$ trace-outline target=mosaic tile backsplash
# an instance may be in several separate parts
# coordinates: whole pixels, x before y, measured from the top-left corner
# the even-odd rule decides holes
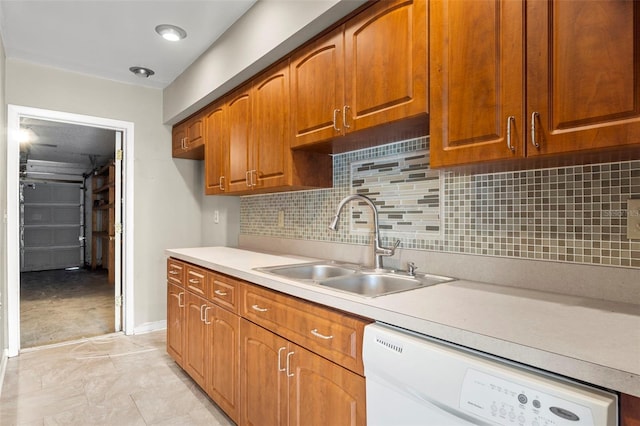
[[[640,241],[626,240],[626,199],[640,197],[640,161],[634,161],[488,174],[466,175],[458,172],[430,170],[428,164],[428,138],[420,138],[334,156],[334,188],[328,189],[241,197],[240,205],[240,234],[358,244],[369,244],[372,236],[371,214],[364,204],[352,202],[342,211],[340,231],[332,232],[328,228],[340,200],[350,194],[359,193],[372,199],[378,208],[383,245],[392,245],[396,239],[400,239],[402,248],[483,255],[640,268]],[[279,211],[284,211],[284,226],[278,227]]]

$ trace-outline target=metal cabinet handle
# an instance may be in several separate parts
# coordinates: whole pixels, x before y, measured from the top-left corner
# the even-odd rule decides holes
[[[245,178],[246,184],[247,187],[251,187],[250,176],[251,171],[249,170],[247,170],[245,174]]]
[[[347,111],[351,108],[347,105],[346,104],[343,108],[343,126],[347,129],[351,127],[351,126],[346,123],[348,123],[347,116]]]
[[[320,333],[319,333],[317,329],[314,329],[310,331],[312,335],[322,339],[327,340],[333,339],[334,336],[332,335],[327,336]]]
[[[224,292],[220,290],[215,290],[214,293],[219,296],[226,296],[227,294],[227,292]]]
[[[290,358],[293,354],[294,356],[294,352],[290,352],[287,354],[286,363],[286,373],[288,377],[293,377],[294,375],[294,373],[290,373]]]
[[[188,282],[192,284],[199,284],[200,282],[200,280],[196,279],[192,279],[194,278],[188,280]]]
[[[178,306],[182,308],[183,307],[185,306],[183,301],[182,300],[183,295],[184,297],[184,292],[180,292],[179,294],[178,292]]]
[[[337,127],[337,115],[340,111],[340,109],[334,109],[333,116],[333,126],[334,130],[340,132],[341,130],[341,129]]]
[[[224,176],[220,176],[219,179],[219,187],[221,191],[222,191],[226,190],[224,188]]]
[[[507,117],[507,145],[508,149],[512,152],[515,152],[515,147],[512,145],[511,140],[511,123],[515,121],[515,116],[511,116]]]
[[[254,169],[249,171],[250,173],[250,182],[251,186],[256,186],[257,184],[257,170]],[[255,176],[256,178],[255,182],[253,178]]]
[[[200,318],[202,322],[205,322],[204,311],[204,310],[207,306],[206,304],[202,304],[200,308]]]
[[[286,350],[286,347],[280,347],[278,351],[278,371],[280,372],[284,372],[285,370],[286,369],[281,366],[281,354],[283,350]]]
[[[208,325],[212,323],[208,321],[207,313],[209,309],[213,309],[211,307],[207,306],[204,311],[204,320],[203,318],[204,323]]]
[[[171,275],[178,275],[179,273],[179,272],[174,270],[170,270],[169,273]]]
[[[539,112],[533,112],[531,118],[531,133],[532,143],[535,148],[539,148],[540,146],[541,145],[537,142],[536,129],[536,120],[539,116]]]
[[[268,310],[268,308],[261,308],[259,305],[255,304],[253,306],[252,304],[252,309],[253,309],[259,312],[267,312]]]

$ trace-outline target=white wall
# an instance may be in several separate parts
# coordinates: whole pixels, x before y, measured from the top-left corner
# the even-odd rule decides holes
[[[201,208],[203,187],[202,170],[195,161],[171,158],[171,128],[162,124],[162,90],[145,88],[8,59],[6,63],[6,103],[132,122],[134,123],[135,152],[134,167],[134,246],[134,297],[135,327],[166,319],[166,289],[164,249],[174,247],[197,246],[201,244]]]
[[[258,0],[258,2],[197,60],[164,90],[164,101],[163,119],[165,123],[175,124],[272,64],[364,3],[367,0]]]
[[[7,113],[5,98],[5,53],[2,38],[0,34],[0,218],[4,218],[6,211],[6,177],[5,172],[7,169],[6,165],[7,139],[6,125]],[[0,355],[3,349],[7,348],[7,327],[6,320],[7,316],[6,301],[6,291],[7,287],[6,272],[6,239],[4,219],[0,219]]]

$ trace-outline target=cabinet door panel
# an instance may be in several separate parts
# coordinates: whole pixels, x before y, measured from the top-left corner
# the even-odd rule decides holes
[[[434,1],[430,2],[430,120],[431,166],[452,165],[523,156],[522,138],[523,96],[523,3],[514,1],[504,2],[489,0]],[[515,117],[511,122],[511,142],[513,150],[507,146],[507,119],[511,116]]]
[[[184,340],[185,314],[185,307],[184,303],[185,299],[184,288],[172,283],[168,283],[167,306],[167,351],[171,357],[175,360],[178,365],[183,366]]]
[[[293,147],[326,140],[343,134],[334,128],[334,110],[341,110],[335,115],[338,119],[337,128],[341,129],[341,111],[344,100],[344,43],[343,26],[325,36],[306,47],[293,57],[291,64],[291,95],[292,123],[294,138],[291,143]]]
[[[365,391],[365,379],[333,363],[298,346],[292,345],[291,370],[289,397],[290,425],[302,426],[348,425],[353,426],[366,424]]]
[[[287,379],[285,371],[279,371],[279,366],[284,366],[289,343],[285,340],[266,330],[242,318],[241,323],[241,402],[241,425],[272,426],[287,425],[288,419],[287,410]]]
[[[228,131],[226,125],[224,104],[219,104],[208,111],[205,117],[205,133],[206,137],[205,152],[205,194],[210,195],[224,193],[225,189],[226,158],[226,153],[225,149],[227,145]]]
[[[179,157],[181,153],[183,153],[185,146],[184,147],[185,140],[187,133],[186,124],[182,124],[174,127],[172,131],[172,155],[175,157]]]
[[[256,171],[257,177],[257,187],[262,188],[278,186],[286,184],[291,155],[289,141],[291,137],[289,123],[290,108],[288,63],[285,63],[281,68],[269,73],[266,77],[256,82],[253,94],[253,114],[252,118],[253,126],[253,167]]]
[[[359,15],[347,25],[345,32],[345,103],[348,107],[347,114],[347,132],[367,128],[420,114],[425,114],[427,110],[427,66],[426,1],[397,0],[390,2],[381,2],[371,7]]]
[[[186,292],[186,336],[185,359],[183,367],[200,387],[205,388],[206,384],[206,377],[205,372],[206,364],[207,344],[206,333],[207,331],[205,323],[201,319],[204,308],[207,304],[205,300],[189,292]]]
[[[228,186],[229,192],[240,191],[247,191],[250,187],[246,173],[250,170],[251,157],[250,147],[251,135],[251,106],[250,89],[247,87],[237,92],[230,97],[227,103],[227,122],[229,134],[228,145],[227,150],[229,158],[228,167]]]
[[[234,422],[238,422],[239,399],[240,395],[239,388],[239,371],[240,317],[216,306],[210,327],[211,354],[209,359],[210,365],[208,380],[208,392],[212,398]]]
[[[573,1],[527,2],[527,111],[529,117],[535,112],[540,114],[536,124],[537,142],[540,146],[537,150],[528,134],[527,155],[549,154],[588,149],[595,149],[640,142],[640,3],[633,1],[600,1]]]
[[[203,120],[202,116],[198,116],[186,122],[187,130],[187,149],[191,149],[203,144],[203,134],[204,136]]]

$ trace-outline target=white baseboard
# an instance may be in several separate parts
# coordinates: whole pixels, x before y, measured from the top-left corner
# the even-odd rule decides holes
[[[138,326],[134,327],[134,335],[147,333],[149,332],[166,329],[167,325],[167,320],[161,320],[163,321],[151,322],[142,324]]]
[[[3,383],[5,375],[8,362],[8,349],[4,349],[1,356],[0,361],[0,398],[2,394]]]

